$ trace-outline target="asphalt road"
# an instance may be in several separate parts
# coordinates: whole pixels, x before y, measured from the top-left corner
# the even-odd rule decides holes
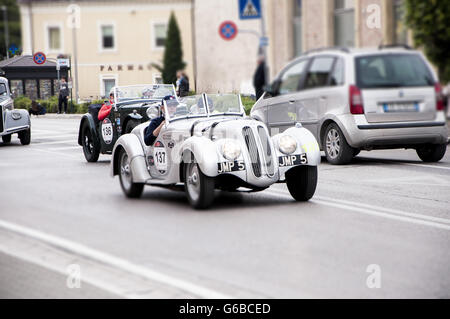
[[[309,203],[297,203],[291,199],[284,184],[278,184],[263,192],[247,194],[218,192],[213,208],[207,211],[196,211],[191,209],[183,192],[147,186],[141,199],[132,200],[124,198],[117,178],[111,178],[109,174],[110,157],[102,155],[98,163],[86,163],[77,142],[78,118],[32,118],[32,142],[30,146],[21,146],[16,136],[10,145],[0,145],[0,298],[21,297],[132,297],[202,297],[341,298],[353,297],[360,298],[450,298],[450,149],[440,163],[426,164],[421,162],[413,150],[401,150],[362,152],[349,166],[330,166],[323,157],[319,170],[319,182],[316,194]],[[69,264],[81,265],[82,288],[74,292],[67,285]]]

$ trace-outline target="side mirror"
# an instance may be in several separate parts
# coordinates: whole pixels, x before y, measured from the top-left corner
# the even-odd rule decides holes
[[[153,120],[154,118],[158,117],[159,113],[159,109],[157,108],[158,107],[153,106],[149,107],[146,111],[146,113],[150,120]]]

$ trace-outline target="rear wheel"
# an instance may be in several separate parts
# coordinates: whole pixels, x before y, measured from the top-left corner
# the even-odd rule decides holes
[[[28,130],[20,131],[18,134],[20,141],[22,145],[29,145],[31,141],[31,129],[26,129]]]
[[[214,189],[215,187],[214,178],[204,175],[195,161],[190,163],[185,163],[184,173],[185,183],[185,191],[191,206],[197,209],[204,209],[209,207],[212,203],[214,199]]]
[[[91,131],[88,122],[85,122],[82,129],[82,140],[83,152],[85,157],[88,162],[96,162],[98,159],[100,154],[100,150],[95,145]]]
[[[317,184],[318,176],[317,166],[299,166],[292,168],[286,172],[286,183],[289,191],[292,197],[297,201],[306,201],[312,198],[315,192]]]
[[[11,139],[12,135],[10,134],[6,135],[3,135],[2,138],[3,143],[10,143],[11,141]]]
[[[354,156],[354,150],[347,142],[344,135],[336,123],[332,123],[328,125],[323,138],[323,146],[327,159],[330,164],[335,164],[337,165],[346,164],[350,162]]]
[[[144,184],[142,183],[134,183],[131,169],[130,164],[130,160],[125,150],[121,148],[119,156],[119,176],[121,187],[126,196],[130,198],[138,198],[142,195]]]
[[[429,144],[417,149],[416,150],[416,151],[421,160],[425,162],[437,162],[441,160],[444,156],[446,152],[447,146],[446,144]]]

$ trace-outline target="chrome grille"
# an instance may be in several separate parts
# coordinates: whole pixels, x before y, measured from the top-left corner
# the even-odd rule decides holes
[[[261,165],[258,147],[255,137],[251,128],[247,126],[245,127],[244,127],[242,131],[245,142],[251,159],[253,172],[256,177],[261,177]]]
[[[272,155],[272,151],[270,145],[270,141],[265,129],[261,126],[258,126],[258,132],[263,149],[262,151],[267,168],[267,171],[268,175],[273,176],[274,174],[274,165]]]

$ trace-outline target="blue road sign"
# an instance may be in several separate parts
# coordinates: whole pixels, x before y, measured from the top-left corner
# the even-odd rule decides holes
[[[257,19],[261,18],[261,5],[260,0],[239,0],[239,11],[240,19]]]
[[[268,46],[269,38],[267,37],[260,37],[260,46]]]
[[[14,44],[12,44],[9,48],[9,52],[10,52],[14,55],[19,51],[19,47],[18,49],[17,46]]]
[[[219,33],[222,38],[226,40],[231,40],[236,37],[237,33],[238,33],[238,29],[236,25],[236,24],[231,21],[224,21],[219,27]]]
[[[38,52],[33,55],[33,59],[35,63],[40,65],[45,63],[46,59],[46,58],[45,54],[41,52]]]

